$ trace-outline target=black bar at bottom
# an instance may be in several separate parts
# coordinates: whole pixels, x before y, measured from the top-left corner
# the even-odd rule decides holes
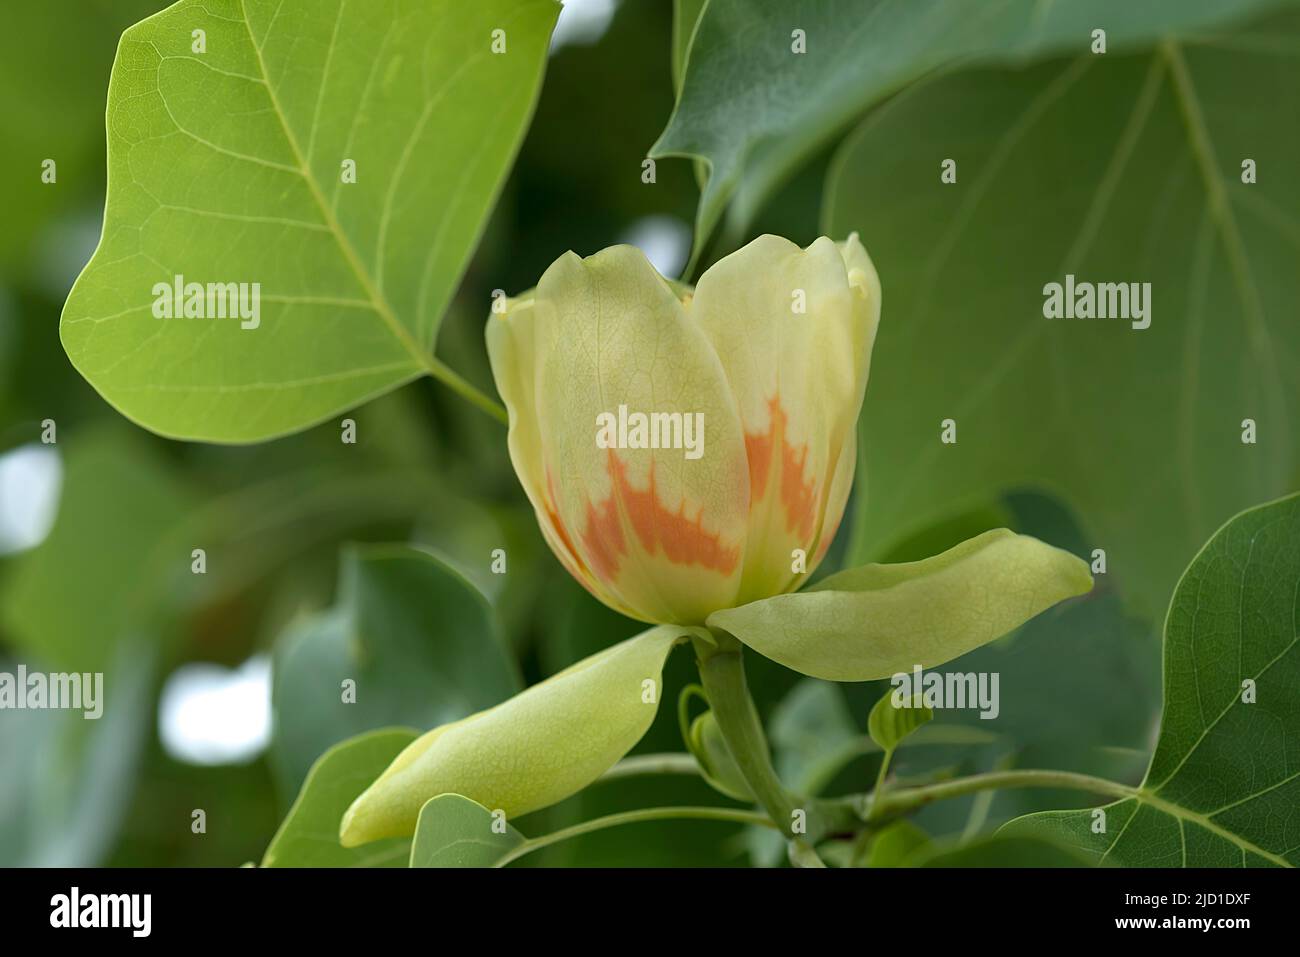
[[[1289,870],[756,870],[581,870],[416,871],[406,870],[299,871],[245,869],[220,870],[8,870],[0,873],[0,917],[7,942],[72,936],[131,944],[143,940],[211,945],[288,941],[392,947],[398,934],[461,951],[466,933],[490,948],[510,939],[571,941],[611,930],[627,941],[666,943],[671,935],[707,926],[708,936],[730,943],[770,935],[775,924],[798,928],[806,949],[815,952],[820,934],[852,934],[863,942],[971,940],[1046,940],[1199,935],[1229,944],[1237,934],[1279,934],[1295,926],[1300,880]]]

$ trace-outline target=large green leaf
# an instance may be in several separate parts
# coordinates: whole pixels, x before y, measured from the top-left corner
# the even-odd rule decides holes
[[[515,665],[505,650],[494,615],[480,591],[451,567],[430,554],[404,545],[349,548],[343,558],[338,602],[332,610],[293,626],[278,642],[274,673],[275,735],[273,757],[283,791],[294,794],[312,762],[332,744],[359,733],[386,726],[434,727],[461,718],[510,698],[520,687]],[[345,702],[342,689],[345,681],[355,682],[355,700]]]
[[[498,824],[491,811],[476,802],[457,794],[443,794],[428,801],[420,811],[411,848],[410,867],[439,867],[454,868],[495,866],[505,854],[526,840],[514,827],[503,821]]]
[[[885,280],[888,302],[861,424],[871,488],[858,498],[853,559],[860,560],[962,501],[977,501],[1013,483],[1051,487],[1073,507],[1136,607],[1152,616],[1162,607],[1187,556],[1232,512],[1286,491],[1297,470],[1295,419],[1300,328],[1293,320],[1300,282],[1295,266],[1300,189],[1288,171],[1300,163],[1300,131],[1290,99],[1259,94],[1300,84],[1300,17],[1289,14],[1245,30],[1140,56],[1084,56],[1024,70],[971,72],[911,89],[867,120],[841,152],[829,181],[825,226],[834,233],[859,228]],[[1129,321],[1044,319],[1044,286],[1071,274],[1090,282],[1151,282],[1151,327],[1135,330]],[[957,159],[957,184],[940,183],[940,161]],[[1248,157],[1259,163],[1258,183],[1243,184],[1241,164]],[[1258,444],[1242,443],[1242,420],[1258,422]],[[940,423],[956,420],[957,443],[940,442]]]
[[[1105,28],[1110,52],[1173,32],[1200,29],[1286,0],[1078,0],[1056,3],[1030,0],[978,3],[967,0],[709,0],[691,42],[677,107],[651,155],[696,157],[708,161],[712,170],[697,214],[697,245],[707,240],[733,196],[732,219],[741,229],[792,170],[869,107],[930,72],[961,62],[1021,62],[1028,57],[1071,50],[1088,51],[1094,28]],[[805,32],[806,53],[793,52],[793,30]],[[915,162],[937,181],[937,165],[944,152],[931,163]],[[918,154],[892,149],[889,154],[912,163]],[[970,122],[979,122],[981,110],[973,107]],[[873,207],[879,197],[863,197]]]
[[[1134,866],[1229,866],[1294,865],[1300,861],[1300,774],[1295,770],[1300,739],[1300,633],[1300,496],[1294,496],[1244,512],[1225,525],[1196,556],[1174,592],[1165,629],[1165,700],[1159,741],[1144,783],[1133,796],[1104,807],[1104,821],[1092,810],[1046,812],[1022,817],[1003,827],[1001,834],[1049,834],[1087,853],[1093,861]]]
[[[891,565],[871,564],[837,573],[798,593],[782,595],[711,614],[707,624],[728,631],[760,653],[806,675],[837,681],[866,681],[938,665],[1001,636],[1060,601],[1087,592],[1093,585],[1087,566],[1075,556],[1032,538],[1001,529],[987,532],[926,560]]]
[[[531,115],[558,6],[553,0],[368,0],[184,0],[124,33],[108,92],[109,187],[103,239],[67,301],[60,330],[72,362],[107,399],[129,417],[166,436],[252,442],[299,429],[425,373],[455,379],[431,354],[439,320],[468,260]],[[179,275],[198,283],[260,283],[261,324],[247,329],[239,319],[155,319],[153,286]],[[492,52],[496,30],[504,31],[505,52]],[[194,51],[196,30],[205,31],[206,52]],[[355,162],[355,183],[343,182],[346,162]]]
[[[405,839],[385,840],[359,848],[344,849],[338,839],[339,821],[349,805],[389,763],[399,753],[418,736],[416,732],[403,729],[385,729],[364,734],[337,745],[324,754],[313,766],[297,799],[269,845],[262,862],[263,867],[400,867],[408,864],[410,841]]]

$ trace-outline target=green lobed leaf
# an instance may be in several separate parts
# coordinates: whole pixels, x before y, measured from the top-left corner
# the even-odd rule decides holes
[[[1063,599],[1087,592],[1093,583],[1086,564],[1071,555],[1032,538],[1001,529],[987,532],[927,560],[893,565],[867,565],[837,573],[802,592],[779,596],[711,614],[708,625],[726,630],[757,651],[801,673],[834,681],[868,681],[943,663],[1003,635]]]
[[[741,231],[765,201],[797,167],[867,109],[927,74],[963,63],[1021,63],[1033,57],[1089,48],[1093,28],[1105,27],[1111,53],[1175,32],[1194,31],[1282,4],[1287,0],[1073,0],[1048,4],[1037,0],[978,3],[962,0],[709,0],[695,33],[675,111],[650,155],[696,157],[712,167],[697,213],[697,248],[708,239],[734,197],[730,218]],[[793,53],[793,30],[805,31],[806,53]],[[892,149],[888,155],[911,162],[914,153]],[[873,193],[860,197],[873,205],[880,197]]]
[[[399,545],[351,546],[343,554],[338,600],[334,609],[293,625],[276,643],[273,695],[275,726],[272,755],[283,792],[295,793],[312,762],[332,744],[365,731],[394,725],[428,727],[460,719],[509,697],[521,687],[514,663],[505,649],[496,618],[480,591],[449,565],[420,549]],[[355,682],[355,700],[344,701],[341,687],[346,679]]]
[[[448,868],[491,867],[498,864],[503,855],[524,842],[524,836],[508,823],[497,824],[491,811],[476,802],[457,794],[442,794],[428,801],[421,809],[411,847],[410,867]]]
[[[554,0],[367,0],[184,0],[125,31],[108,93],[109,186],[101,245],[70,293],[60,328],[72,364],[124,415],[166,436],[231,442],[256,441],[298,430],[426,373],[453,378],[431,355],[441,315],[467,263],[529,121],[544,70],[548,38],[560,7]],[[155,283],[172,283],[179,274],[189,283],[260,283],[260,320],[154,318]],[[492,53],[493,30],[505,30],[505,53]],[[355,183],[342,181],[345,161],[355,162]],[[195,52],[195,30],[205,31],[206,51]]]
[[[313,766],[296,800],[268,847],[262,862],[262,867],[406,867],[409,855],[407,839],[388,840],[353,849],[343,848],[338,839],[339,821],[350,804],[388,764],[398,754],[419,736],[417,731],[403,729],[384,729],[363,734],[336,745],[320,757]]]
[[[1145,780],[1134,796],[1105,806],[1103,819],[1092,809],[1044,812],[1019,818],[1002,827],[1000,834],[1050,835],[1086,853],[1093,862],[1134,866],[1293,866],[1300,861],[1300,775],[1294,770],[1300,731],[1300,634],[1300,494],[1238,514],[1214,535],[1190,564],[1173,595],[1165,627],[1164,670],[1165,698],[1160,737]],[[1247,682],[1253,683],[1254,702],[1247,701]]]
[[[1164,605],[1188,556],[1233,512],[1288,491],[1297,471],[1295,363],[1300,355],[1300,326],[1293,321],[1300,280],[1294,268],[1300,193],[1295,177],[1276,174],[1300,164],[1300,133],[1288,98],[1259,96],[1261,90],[1294,88],[1300,81],[1300,17],[1293,13],[1233,31],[1163,47],[1148,55],[1085,55],[1016,71],[973,71],[911,88],[866,121],[842,148],[828,180],[824,228],[841,232],[858,228],[887,282],[889,313],[906,321],[883,321],[860,429],[870,468],[870,495],[859,495],[851,559],[864,560],[953,506],[1017,484],[1051,489],[1075,509],[1137,610],[1154,617]],[[1137,330],[1127,321],[1044,319],[1044,287],[1069,275],[1087,282],[1151,282],[1151,326]],[[941,184],[939,163],[950,156],[958,161],[956,184]],[[949,417],[958,423],[956,444],[939,442],[940,423]],[[1242,444],[1242,421],[1258,422],[1258,444]],[[1241,182],[1244,158],[1259,163],[1258,183]]]
[[[920,695],[913,696],[910,702],[900,707],[893,702],[896,692],[892,690],[882,696],[872,708],[868,720],[868,731],[872,740],[887,752],[891,752],[907,737],[934,718],[932,709],[924,705]]]

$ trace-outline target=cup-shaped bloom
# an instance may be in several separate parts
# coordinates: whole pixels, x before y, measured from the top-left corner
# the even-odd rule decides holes
[[[877,273],[855,234],[841,244],[821,237],[806,249],[767,234],[710,267],[694,289],[668,282],[635,247],[615,246],[584,259],[567,252],[547,270],[534,291],[509,301],[489,319],[487,337],[496,382],[509,411],[509,453],[549,545],[569,572],[599,599],[628,616],[655,623],[700,624],[713,612],[786,592],[800,585],[821,558],[839,526],[856,463],[856,432],[881,305]]]

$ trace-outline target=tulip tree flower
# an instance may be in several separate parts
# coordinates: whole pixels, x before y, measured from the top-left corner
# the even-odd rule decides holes
[[[435,729],[413,742],[348,810],[340,835],[345,846],[412,832],[424,802],[452,791],[513,817],[555,803],[587,786],[636,744],[657,712],[663,663],[677,642],[693,643],[712,718],[690,726],[687,744],[713,780],[726,765],[725,794],[752,794],[789,836],[800,804],[774,776],[739,658],[742,645],[806,675],[840,681],[867,681],[942,663],[1006,633],[1051,606],[1092,588],[1086,563],[1035,539],[1002,530],[988,532],[925,561],[848,569],[801,590],[839,528],[857,464],[857,427],[881,310],[880,279],[856,234],[839,244],[823,236],[805,249],[767,234],[709,267],[693,289],[667,281],[636,248],[617,245],[585,259],[567,252],[544,273],[535,290],[505,302],[488,319],[487,340],[495,380],[509,412],[509,454],[548,545],[568,572],[606,606],[653,626],[487,711]]]

